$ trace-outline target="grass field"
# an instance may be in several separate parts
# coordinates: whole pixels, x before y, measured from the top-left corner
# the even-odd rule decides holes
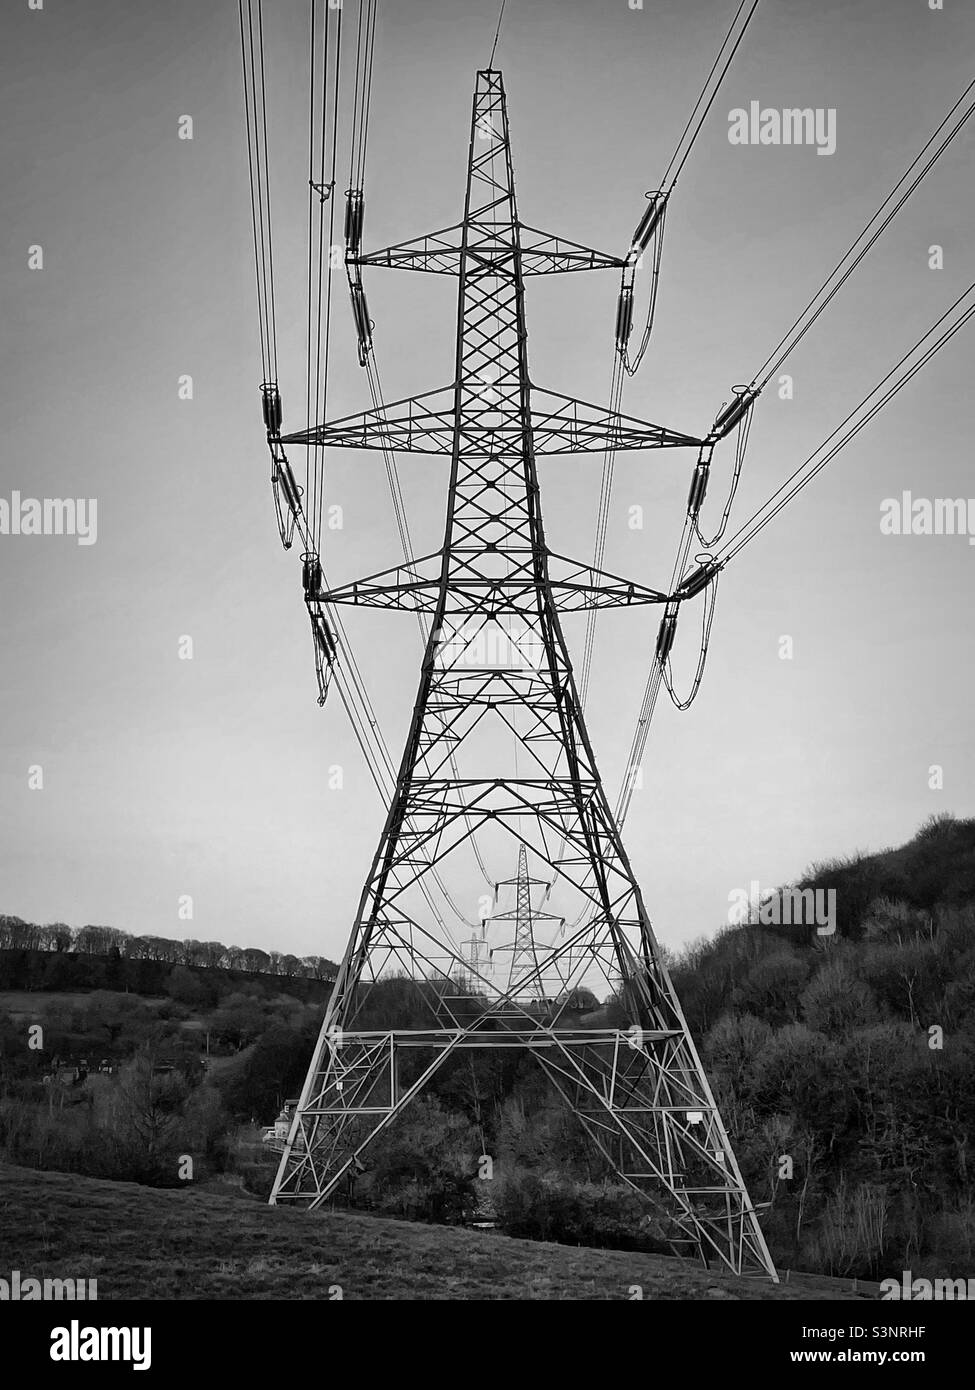
[[[99,1299],[327,1299],[336,1284],[345,1299],[607,1300],[632,1298],[632,1286],[639,1285],[644,1299],[843,1299],[877,1297],[873,1286],[852,1293],[850,1282],[803,1275],[777,1287],[708,1271],[669,1258],[531,1242],[494,1234],[403,1222],[344,1212],[313,1213],[268,1207],[251,1198],[208,1191],[168,1191],[7,1166],[0,1168],[0,1276],[19,1268],[22,1277],[97,1278]]]

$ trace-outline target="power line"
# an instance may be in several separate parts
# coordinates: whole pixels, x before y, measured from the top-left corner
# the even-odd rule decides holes
[[[975,110],[974,100],[954,124],[917,176],[840,277],[807,322],[809,312],[825,292],[876,221],[910,176],[975,85],[973,79],[904,173],[869,220],[861,232],[791,327],[770,354],[756,375],[761,389],[782,365],[875,244],[884,231],[963,127]]]
[[[668,166],[660,188],[667,193],[676,183],[734,57],[760,1],[754,0],[737,37],[725,61],[720,74],[702,110],[693,133],[682,153],[682,147],[696,115],[707,95],[708,87],[721,60],[722,55],[729,44],[747,0],[742,1],[718,53]],[[675,162],[678,167],[670,178]]]
[[[711,559],[716,582],[717,573],[795,497],[876,415],[931,359],[975,313],[975,302],[928,347],[921,358],[898,376],[908,361],[975,290],[974,282],[864,398],[844,420]],[[661,685],[665,683],[678,708],[686,708],[699,689],[713,616],[713,603],[709,615],[707,607],[701,657],[689,699],[683,703],[675,697],[671,678],[664,672],[664,664],[654,655],[631,745],[629,759],[616,805],[617,822],[622,825],[631,801],[637,774],[645,749]],[[694,528],[686,520],[671,581],[670,593],[677,591],[679,578],[685,571]],[[893,377],[893,384],[856,424],[850,424]],[[838,440],[817,463],[817,458],[838,436]]]
[[[659,280],[667,202],[749,25],[760,0],[754,0],[739,31],[739,22],[749,0],[742,0],[714,60],[665,172],[660,191],[654,194],[633,236],[631,250],[623,269],[616,324],[616,344],[609,410],[611,415],[618,414],[622,407],[624,375],[633,376],[642,364],[652,335]],[[593,557],[594,569],[602,567],[610,513],[615,467],[615,450],[610,447],[604,455]],[[627,345],[632,327],[635,272],[652,242],[652,249],[646,322],[636,354],[631,359]],[[587,701],[598,612],[590,609],[587,619],[581,666],[580,698],[584,706]],[[672,181],[670,175],[676,163],[677,169]],[[693,126],[694,130],[689,141],[685,142]]]
[[[975,281],[969,287],[876,385],[818,447],[742,526],[715,557],[715,561],[723,566],[766,526],[877,414],[975,314],[975,303],[968,306],[955,322],[951,324],[908,370],[901,372],[907,362],[975,290]],[[893,378],[893,384],[870,408],[862,418],[851,424],[872,399]],[[839,435],[839,439],[818,462],[817,457]]]
[[[494,60],[498,43],[507,0],[502,0],[496,29],[488,66],[488,69],[494,69]]]
[[[253,60],[253,18],[250,0],[246,0],[248,30],[245,36],[244,23],[245,0],[239,0],[239,13],[248,161],[252,230],[257,289],[263,377],[266,381],[272,376],[273,368],[271,310],[267,287],[266,243],[264,230],[261,164],[262,151],[258,113],[256,78]]]
[[[325,247],[334,244],[334,191],[341,57],[341,9],[330,26],[331,7],[326,5],[322,22],[321,126],[317,142],[315,65],[316,0],[310,0],[311,27],[309,136],[308,361],[306,408],[311,411],[311,381],[315,381],[315,414],[327,412],[329,351],[331,339],[331,259],[326,262]],[[276,403],[278,421],[267,421],[276,480],[283,467],[292,476],[279,442],[280,398],[278,391],[266,108],[266,84],[261,0],[257,2],[256,44],[253,0],[239,0],[239,12],[252,225],[266,409]],[[329,674],[335,674],[341,699],[368,769],[382,796],[388,800],[397,775],[347,634],[335,607],[319,605],[326,608],[345,662],[329,659]],[[317,559],[320,553],[324,499],[324,447],[315,446],[306,475],[307,511],[292,486],[292,525],[300,539],[303,556]],[[365,38],[359,60],[362,81],[359,117],[360,147],[353,166],[363,172],[372,79],[372,49],[375,33],[378,0],[366,0]],[[434,867],[431,877],[456,915],[469,926]],[[420,886],[438,923],[447,930],[426,882]],[[330,201],[328,239],[325,235],[324,203]],[[314,195],[319,195],[318,230],[315,236]],[[328,134],[329,85],[332,99],[330,152]],[[314,180],[316,143],[320,159],[318,181]],[[324,570],[320,570],[322,589],[327,592]]]
[[[908,188],[884,217],[885,211],[964,102],[975,84],[972,80],[821,287],[768,358],[755,379],[762,378],[754,390],[756,396],[792,352],[855,270],[971,116],[975,106],[974,101],[962,112]],[[633,793],[633,771],[642,759],[662,680],[659,662],[652,656],[643,700],[631,747],[630,761],[624,776],[617,807],[620,818],[624,818]],[[706,549],[720,541],[728,524],[731,506],[738,484],[750,417],[750,408],[742,423],[731,489],[717,534],[707,542],[695,525],[693,529],[685,522],[672,576],[670,592],[674,592],[687,564],[692,539],[695,532]],[[810,317],[809,312],[825,294],[825,298]],[[870,230],[881,216],[882,221],[870,237]],[[857,252],[858,245],[869,235],[869,241]],[[724,550],[722,564],[731,556]],[[697,691],[700,681],[694,681],[693,694]],[[842,275],[830,289],[832,282],[842,270]]]

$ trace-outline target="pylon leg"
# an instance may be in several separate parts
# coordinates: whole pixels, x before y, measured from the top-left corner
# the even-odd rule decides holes
[[[452,1051],[448,1039],[410,1085],[399,1087],[397,1034],[392,1032],[339,1038],[326,1035],[324,1048],[317,1052],[286,1143],[271,1199],[272,1204],[291,1202],[316,1207],[333,1194],[348,1171],[353,1169],[372,1140],[402,1112]],[[323,1050],[325,1063],[317,1060]]]
[[[620,1178],[662,1216],[662,1235],[677,1253],[694,1253],[706,1267],[716,1260],[735,1274],[756,1273],[777,1279],[764,1237],[712,1097],[699,1095],[696,1069],[682,1075],[675,1065],[684,1043],[680,1037],[647,1044],[628,1032],[619,1034],[612,1044],[533,1051],[546,1075]]]

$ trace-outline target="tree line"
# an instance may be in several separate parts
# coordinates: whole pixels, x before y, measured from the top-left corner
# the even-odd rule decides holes
[[[180,940],[150,935],[135,935],[114,927],[91,925],[73,928],[64,923],[36,924],[11,915],[0,915],[0,950],[10,950],[111,957],[134,961],[148,961],[194,968],[239,970],[276,976],[332,981],[337,973],[337,964],[325,957],[311,955],[302,957],[286,953],[224,944],[218,941]]]

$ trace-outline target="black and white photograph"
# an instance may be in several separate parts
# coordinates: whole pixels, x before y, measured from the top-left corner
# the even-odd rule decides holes
[[[972,452],[975,337],[975,4],[947,0],[5,0],[0,18],[2,218],[0,540],[0,1321],[34,1375],[66,1363],[181,1383],[189,1333],[209,1327],[200,1370],[225,1370],[220,1344],[237,1346],[253,1376],[296,1376],[307,1302],[332,1346],[367,1333],[368,1303],[645,1303],[624,1317],[664,1357],[789,1375],[801,1363],[942,1367],[975,1293],[975,459]],[[556,1334],[555,1351],[605,1347],[597,1322]]]

